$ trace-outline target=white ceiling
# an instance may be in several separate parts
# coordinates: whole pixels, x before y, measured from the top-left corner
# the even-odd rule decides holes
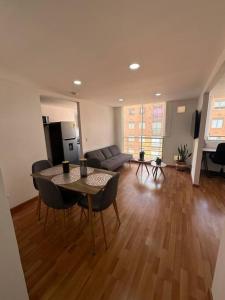
[[[116,1],[108,0],[101,0],[89,1],[85,0],[73,1],[40,0],[36,1],[26,0],[19,0],[15,1],[3,0],[0,4],[0,39],[1,43],[0,58],[0,67],[25,77],[42,87],[57,92],[67,94],[73,90],[79,91],[76,97],[108,104],[114,106],[118,105],[117,98],[124,98],[126,103],[132,103],[145,102],[154,100],[153,94],[159,91],[163,93],[161,99],[165,100],[191,98],[199,95],[216,61],[224,46],[225,28],[225,0],[179,0],[161,1],[145,0],[141,1],[125,0]],[[127,66],[133,62],[139,62],[142,67],[137,71],[130,71]],[[73,87],[73,79],[80,79],[83,83],[79,89]]]

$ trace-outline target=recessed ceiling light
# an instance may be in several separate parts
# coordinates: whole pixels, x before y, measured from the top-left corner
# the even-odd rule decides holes
[[[121,98],[117,100],[120,102],[123,102],[124,100],[125,99]]]
[[[72,82],[76,85],[81,85],[83,83],[79,80],[75,80]]]
[[[155,93],[155,96],[159,97],[160,95],[161,97],[161,93]]]
[[[129,65],[129,68],[132,70],[136,70],[140,68],[140,64],[136,63],[133,63]]]

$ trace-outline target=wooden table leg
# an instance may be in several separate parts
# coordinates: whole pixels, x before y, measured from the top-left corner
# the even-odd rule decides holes
[[[88,194],[87,196],[88,198],[88,205],[89,219],[89,223],[91,235],[92,241],[92,253],[94,256],[96,252],[95,251],[95,242],[94,227],[93,221],[92,206],[92,199],[91,195]]]

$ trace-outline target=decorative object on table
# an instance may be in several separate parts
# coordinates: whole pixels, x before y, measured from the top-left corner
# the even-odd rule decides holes
[[[144,151],[140,151],[139,155],[139,159],[140,161],[144,161],[144,157],[145,153]]]
[[[144,165],[147,171],[147,172],[149,176],[149,171],[147,165],[147,161],[138,159],[139,160],[135,159],[137,160],[133,160],[133,161],[138,163],[138,167],[136,172],[136,176],[141,166],[141,170],[143,170],[143,165]]]
[[[193,153],[189,152],[187,144],[183,145],[180,145],[178,148],[178,158],[176,162],[176,169],[180,171],[184,171],[188,167],[186,162],[188,158],[190,158],[192,154]]]
[[[63,161],[62,163],[63,169],[63,173],[66,173],[64,174],[69,173],[70,170],[69,165],[69,161]]]
[[[161,159],[160,162],[160,163],[159,165],[156,161],[152,161],[151,164],[152,168],[152,172],[154,180],[157,180],[157,177],[158,175],[158,179],[162,174],[165,180],[165,177],[166,179],[163,169],[164,168],[167,166],[164,162],[163,163]],[[159,170],[160,172],[159,177],[158,174]]]
[[[81,159],[80,160],[80,176],[83,177],[87,177],[87,159],[83,158]]]
[[[51,180],[54,184],[68,184],[78,181],[80,179],[80,175],[77,175],[71,173],[71,172],[69,173],[65,173],[54,176]]]
[[[157,157],[155,161],[157,165],[160,165],[162,161],[162,159],[158,157]]]
[[[80,177],[80,167],[74,167],[76,168],[71,168],[70,173],[74,175],[79,175]],[[87,168],[87,175],[88,175],[94,172],[94,168],[88,167]]]
[[[86,184],[93,186],[102,186],[107,185],[105,184],[109,181],[108,180],[112,178],[112,175],[104,173],[94,173],[96,174],[92,174],[88,176],[86,180]]]

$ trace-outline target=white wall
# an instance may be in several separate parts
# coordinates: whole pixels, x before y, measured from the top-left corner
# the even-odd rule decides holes
[[[194,148],[192,160],[192,167],[191,171],[192,183],[195,185],[199,185],[200,174],[202,162],[202,150],[205,144],[205,138],[204,140],[205,134],[205,129],[207,116],[209,97],[209,93],[206,93],[198,99],[198,110],[201,111],[201,118],[199,134],[199,138],[194,140]]]
[[[1,140],[0,153],[0,167],[2,168],[6,191],[6,193],[11,208],[33,197],[37,194],[33,187],[31,175],[31,166],[34,161],[46,158],[46,152],[40,107],[40,98],[35,89],[28,86],[0,79],[0,136]]]
[[[177,147],[181,144],[187,144],[189,149],[192,153],[193,147],[193,138],[191,134],[191,130],[192,116],[197,107],[197,99],[189,99],[187,100],[168,101],[166,104],[166,115],[165,136],[163,146],[163,159],[167,164],[174,165],[175,163],[174,159],[174,155],[177,155]],[[177,113],[177,106],[185,106],[186,109],[184,113]]]
[[[224,300],[225,298],[225,228],[224,228],[220,242],[219,252],[218,253],[215,271],[214,274],[212,289],[213,300]]]
[[[90,150],[92,150],[107,146],[114,144],[115,139],[114,138],[114,116],[112,107],[100,105],[92,102],[82,100],[80,103],[80,111],[81,129],[83,148],[84,153]]]
[[[22,268],[20,260],[19,253],[14,230],[8,202],[5,196],[2,178],[1,169],[0,170],[0,279],[0,299],[5,300],[24,300],[28,299],[28,296]]]
[[[51,122],[70,121],[75,121],[75,117],[77,114],[76,104],[73,105],[73,107],[66,107],[62,105],[47,104],[41,103],[41,112],[43,116],[49,116],[49,121]]]

